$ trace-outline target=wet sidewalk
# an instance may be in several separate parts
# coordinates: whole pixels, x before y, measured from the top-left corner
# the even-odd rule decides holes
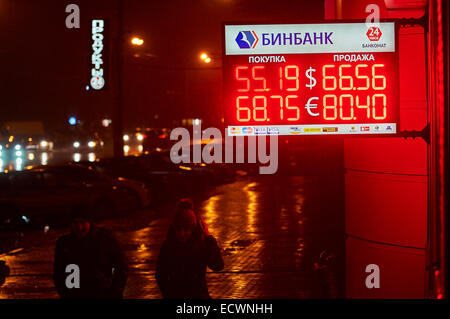
[[[338,192],[314,179],[299,176],[285,177],[261,177],[243,178],[233,183],[219,186],[211,190],[209,198],[196,201],[196,209],[200,210],[210,231],[217,239],[223,251],[225,267],[220,273],[208,272],[207,279],[211,297],[228,299],[235,298],[318,298],[322,297],[317,276],[312,265],[322,250],[326,248],[340,254],[342,234],[341,216],[335,212],[339,200]],[[123,248],[129,264],[129,276],[124,295],[125,298],[162,298],[154,277],[158,253],[169,226],[172,208],[166,208],[167,211],[152,212],[146,211],[131,220],[124,218],[105,221],[100,224],[114,231]],[[39,247],[30,248],[11,255],[1,256],[11,268],[11,275],[0,289],[0,298],[58,298],[52,282],[53,252],[56,236]],[[319,189],[334,196],[317,195]],[[333,214],[329,214],[333,207]]]

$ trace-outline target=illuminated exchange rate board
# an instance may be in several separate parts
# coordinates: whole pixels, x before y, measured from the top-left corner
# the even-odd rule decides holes
[[[392,22],[383,22],[373,26],[368,26],[364,23],[293,24],[259,25],[225,25],[225,43],[223,60],[225,122],[229,135],[322,135],[345,134],[374,134],[395,135],[399,130],[399,104],[398,59],[396,40],[396,25]]]

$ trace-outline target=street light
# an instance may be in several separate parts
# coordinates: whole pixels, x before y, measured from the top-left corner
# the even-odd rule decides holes
[[[138,37],[133,37],[131,40],[131,44],[137,46],[142,46],[144,42],[144,40]]]
[[[115,98],[116,101],[112,116],[113,128],[113,148],[114,156],[123,156],[124,151],[123,140],[123,101],[122,84],[123,52],[125,40],[123,25],[123,0],[118,0],[117,13],[117,20],[118,28],[115,42],[116,59],[115,59],[117,74],[115,86],[116,95]],[[131,46],[140,47],[144,44],[144,40],[134,35],[130,40]]]
[[[211,58],[207,55],[209,54],[203,53],[200,56],[200,58],[203,62],[208,63],[212,62],[211,61]]]

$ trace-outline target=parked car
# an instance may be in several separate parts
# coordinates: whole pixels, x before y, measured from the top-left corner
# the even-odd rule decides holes
[[[170,140],[170,130],[162,128],[161,129],[155,128],[147,129],[144,134],[143,144],[143,151],[151,153],[151,152],[158,151],[156,152],[169,150],[174,143],[174,141]]]
[[[235,170],[231,164],[223,163],[193,163],[193,157],[194,149],[192,143],[188,146],[189,148],[189,157],[184,158],[182,154],[178,154],[180,155],[183,161],[179,164],[185,167],[190,167],[194,171],[200,173],[204,181],[208,185],[217,185],[217,184],[233,182],[235,179]],[[154,153],[156,156],[160,156],[166,158],[169,162],[172,150],[168,150],[164,152]],[[220,141],[219,147],[224,149],[224,145]],[[172,154],[176,156],[177,154]]]
[[[122,177],[140,181],[145,183],[151,190],[153,197],[156,201],[164,200],[176,196],[185,196],[195,189],[201,189],[205,186],[198,174],[188,167],[174,164],[167,158],[161,155],[155,155],[127,156],[112,158],[102,159],[91,164],[98,170],[103,173],[117,178]]]
[[[42,227],[46,225],[60,225],[67,222],[72,209],[79,204],[91,206],[94,219],[110,216],[127,211],[137,203],[133,193],[128,189],[121,186],[117,183],[112,183],[107,179],[100,180],[95,172],[91,174],[80,174],[80,171],[60,169],[62,168],[48,166],[22,171],[15,171],[0,175],[0,206],[4,208],[0,213],[0,224],[3,229],[8,229],[19,226],[30,228]]]
[[[91,176],[93,179],[92,173],[96,174],[99,180],[106,180],[121,187],[128,189],[134,196],[140,208],[147,207],[150,203],[152,199],[152,195],[151,192],[145,183],[123,177],[119,177],[115,178],[106,174],[102,173],[97,164],[96,166],[96,162],[83,161],[76,164],[70,164],[62,169],[74,171],[72,172],[85,176]]]

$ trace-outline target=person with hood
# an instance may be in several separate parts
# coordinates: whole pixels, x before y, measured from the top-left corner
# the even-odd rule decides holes
[[[224,263],[216,240],[209,232],[201,217],[197,217],[192,209],[192,204],[185,203],[180,202],[176,211],[174,218],[173,223],[169,229],[166,239],[162,245],[157,263],[156,276],[157,282],[162,294],[163,298],[174,299],[207,299],[211,298],[208,291],[206,280],[206,271],[207,267],[214,271],[221,271],[224,267]]]
[[[71,233],[63,236],[58,239],[56,243],[54,259],[54,284],[61,298],[67,299],[82,298],[121,299],[123,294],[127,278],[127,272],[124,257],[117,241],[110,231],[96,226],[91,222],[91,211],[86,207],[82,206],[78,206],[73,209],[71,220]],[[79,275],[79,287],[73,287],[67,284],[68,276],[72,274],[68,265],[76,265],[79,270],[79,274],[73,273],[75,275]]]

